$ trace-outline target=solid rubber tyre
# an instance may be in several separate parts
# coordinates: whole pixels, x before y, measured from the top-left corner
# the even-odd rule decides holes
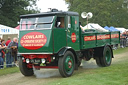
[[[112,52],[110,47],[109,46],[105,46],[103,49],[99,49],[99,53],[97,57],[96,58],[96,62],[98,66],[103,67],[110,66],[112,61]]]
[[[34,68],[27,68],[27,64],[24,62],[23,61],[21,57],[19,60],[19,68],[21,72],[24,76],[32,76],[34,74],[33,69]]]
[[[102,66],[101,62],[100,57],[96,57],[96,63],[99,67],[103,67]]]
[[[112,61],[112,52],[110,47],[109,46],[105,46],[104,49],[103,53],[103,57],[99,57],[101,58],[101,64],[103,67],[110,66]]]
[[[75,58],[72,52],[71,51],[67,51],[64,55],[65,56],[59,57],[58,65],[59,71],[62,77],[69,77],[73,74],[75,67]]]

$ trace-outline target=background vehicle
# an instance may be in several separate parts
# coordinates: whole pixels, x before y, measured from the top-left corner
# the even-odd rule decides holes
[[[19,54],[23,55],[20,57],[19,66],[21,73],[26,76],[30,76],[33,75],[33,67],[37,69],[44,68],[58,68],[60,73],[63,77],[68,77],[72,75],[75,69],[77,69],[80,65],[82,59],[86,60],[87,61],[93,58],[96,60],[97,65],[103,67],[110,66],[113,56],[113,52],[111,46],[111,45],[116,44],[118,44],[120,40],[120,33],[118,32],[103,32],[99,33],[95,32],[90,32],[82,33],[81,30],[79,23],[79,14],[75,12],[66,12],[54,10],[50,11],[52,12],[49,12],[37,14],[21,15],[20,26],[19,41],[18,48]]]

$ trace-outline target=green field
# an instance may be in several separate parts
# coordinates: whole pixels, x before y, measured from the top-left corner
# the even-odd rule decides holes
[[[19,68],[15,67],[11,67],[13,68],[8,68],[0,69],[0,76],[10,74],[14,73],[19,72]]]
[[[126,55],[119,56],[124,58],[121,58],[121,60],[119,60],[115,63],[114,61],[111,66],[102,68],[98,67],[100,68],[93,68],[85,69],[79,68],[79,70],[74,72],[74,73],[71,77],[67,78],[60,78],[59,80],[52,82],[51,82],[47,85],[128,85],[128,53],[125,52],[127,52],[128,50],[128,48],[124,48],[122,49],[114,50],[114,55],[116,55],[126,53],[126,54]],[[116,60],[116,57],[115,58]]]
[[[39,81],[44,80],[48,81],[47,82],[47,85],[128,85],[128,52],[127,54],[128,48],[121,48],[117,50],[114,50],[114,55],[116,55],[112,62],[111,66],[107,67],[100,67],[92,68],[94,67],[88,68],[84,68],[80,67],[78,71],[77,69],[72,76],[67,78],[64,78],[60,76],[59,77],[55,77],[43,79],[39,80],[41,79],[36,79],[35,77],[31,77],[27,78],[28,77],[23,77],[24,78],[22,79],[26,78],[26,82],[28,81],[27,79],[32,79],[36,81],[41,80]],[[7,74],[20,73],[19,68],[15,67],[11,68],[5,68],[0,70],[0,76],[4,75],[5,77]],[[39,85],[45,85],[42,83],[43,84],[38,84],[42,82],[40,82],[36,84]],[[22,76],[20,77],[18,78],[22,78]]]

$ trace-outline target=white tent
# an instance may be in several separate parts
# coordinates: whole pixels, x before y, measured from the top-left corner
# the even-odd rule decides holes
[[[17,37],[18,39],[19,31],[20,30],[6,26],[0,24],[0,37],[4,39],[6,41],[9,36],[12,40],[14,37]]]
[[[126,29],[124,28],[118,28],[120,27],[116,28],[117,29],[122,33],[126,31]]]
[[[98,24],[94,23],[90,23],[82,28],[84,28],[84,30],[89,29],[94,29],[100,32],[107,32],[109,31],[105,29]]]

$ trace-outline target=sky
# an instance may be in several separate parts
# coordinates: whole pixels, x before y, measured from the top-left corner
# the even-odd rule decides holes
[[[38,1],[37,2],[37,6],[40,10],[41,8],[41,12],[46,12],[50,10],[47,8],[55,8],[59,10],[66,11],[69,9],[67,8],[68,6],[65,2],[64,0],[40,0]]]

